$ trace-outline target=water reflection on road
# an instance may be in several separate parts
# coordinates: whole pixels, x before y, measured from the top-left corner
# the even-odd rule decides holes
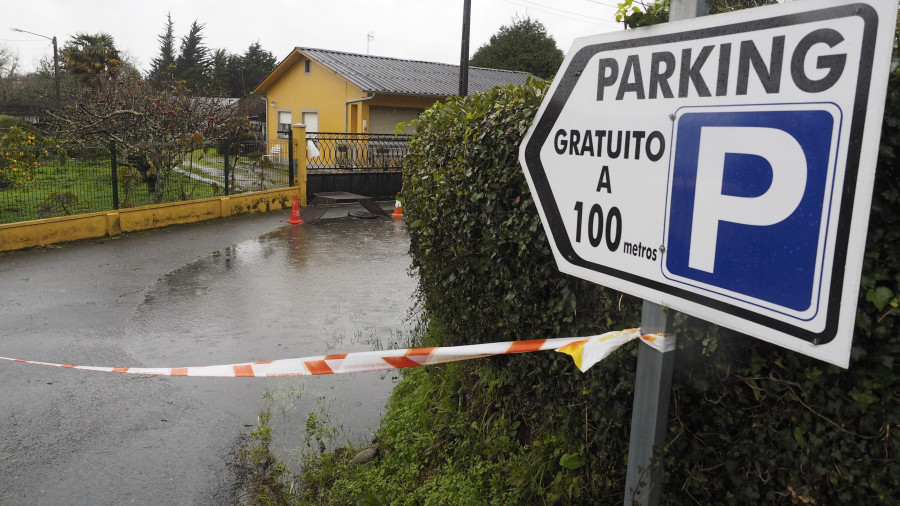
[[[343,218],[320,221],[317,225],[287,225],[258,238],[240,243],[164,275],[148,292],[126,327],[125,350],[148,366],[178,366],[220,364],[297,357],[406,346],[410,326],[409,316],[416,279],[409,276],[408,238],[403,222]],[[392,374],[361,373],[336,376],[253,380],[233,379],[198,381],[192,386],[205,396],[219,391],[224,402],[247,402],[261,390],[243,386],[246,381],[261,381],[279,403],[278,416],[273,417],[278,448],[297,447],[297,427],[304,425],[307,412],[319,409],[322,401],[329,405],[333,424],[342,426],[349,440],[365,439],[376,427],[395,380]],[[294,406],[295,410],[282,417],[280,409]]]

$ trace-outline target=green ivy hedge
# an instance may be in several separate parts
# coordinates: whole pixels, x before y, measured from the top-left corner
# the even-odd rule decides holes
[[[658,452],[666,470],[663,504],[855,504],[898,501],[899,482],[900,382],[891,367],[900,347],[896,309],[900,278],[898,207],[900,200],[897,165],[900,154],[900,79],[891,81],[868,238],[851,365],[844,370],[680,314],[675,317],[679,337],[667,445]],[[511,87],[436,105],[421,116],[404,170],[404,209],[409,225],[413,262],[419,273],[419,292],[429,319],[442,330],[429,346],[590,334],[637,325],[641,301],[559,273],[517,158],[519,144],[549,86],[532,81],[524,87]],[[516,497],[533,502],[584,502],[622,504],[634,379],[635,347],[625,347],[584,375],[566,357],[548,353],[491,359],[459,367],[454,374],[462,374],[459,408],[477,424],[491,419],[514,420],[518,471],[504,478],[517,492]]]
[[[404,210],[410,223],[412,259],[421,279],[420,287],[428,313],[440,320],[448,332],[446,345],[527,338],[555,337],[563,333],[591,333],[623,318],[618,310],[609,312],[607,323],[597,322],[598,308],[616,307],[618,294],[577,279],[558,275],[532,198],[518,164],[518,146],[548,86],[536,81],[526,87],[497,88],[488,93],[436,105],[420,117],[417,134],[411,139],[404,169]]]

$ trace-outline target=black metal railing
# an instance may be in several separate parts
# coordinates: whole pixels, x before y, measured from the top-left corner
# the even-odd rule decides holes
[[[321,170],[374,171],[401,171],[402,161],[407,149],[409,136],[403,135],[335,133],[315,132],[307,134],[307,166],[310,172]]]

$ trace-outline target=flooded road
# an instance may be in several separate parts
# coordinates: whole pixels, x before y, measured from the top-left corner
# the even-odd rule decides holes
[[[0,355],[82,365],[163,367],[220,364],[406,346],[415,280],[409,276],[408,238],[402,221],[349,219],[340,208],[315,225],[286,225],[281,212],[130,235],[119,239],[0,255]],[[370,373],[299,378],[233,379],[143,377],[2,363],[0,373],[0,504],[111,504],[116,503],[233,504],[233,478],[226,462],[239,434],[255,426],[266,391],[276,400],[272,418],[277,455],[287,459],[298,445],[307,412],[320,412],[326,405],[331,422],[350,441],[365,440],[376,427],[395,379],[390,374]]]

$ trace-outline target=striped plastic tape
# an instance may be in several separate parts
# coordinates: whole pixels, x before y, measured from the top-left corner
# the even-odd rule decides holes
[[[0,357],[0,360],[81,370],[148,375],[205,377],[275,377],[302,376],[379,371],[430,365],[500,355],[552,350],[571,355],[577,367],[583,372],[627,342],[640,337],[647,341],[655,341],[665,336],[655,335],[641,336],[639,329],[626,329],[595,336],[545,339],[490,343],[447,347],[417,348],[362,352],[217,365],[163,368],[82,366]]]

